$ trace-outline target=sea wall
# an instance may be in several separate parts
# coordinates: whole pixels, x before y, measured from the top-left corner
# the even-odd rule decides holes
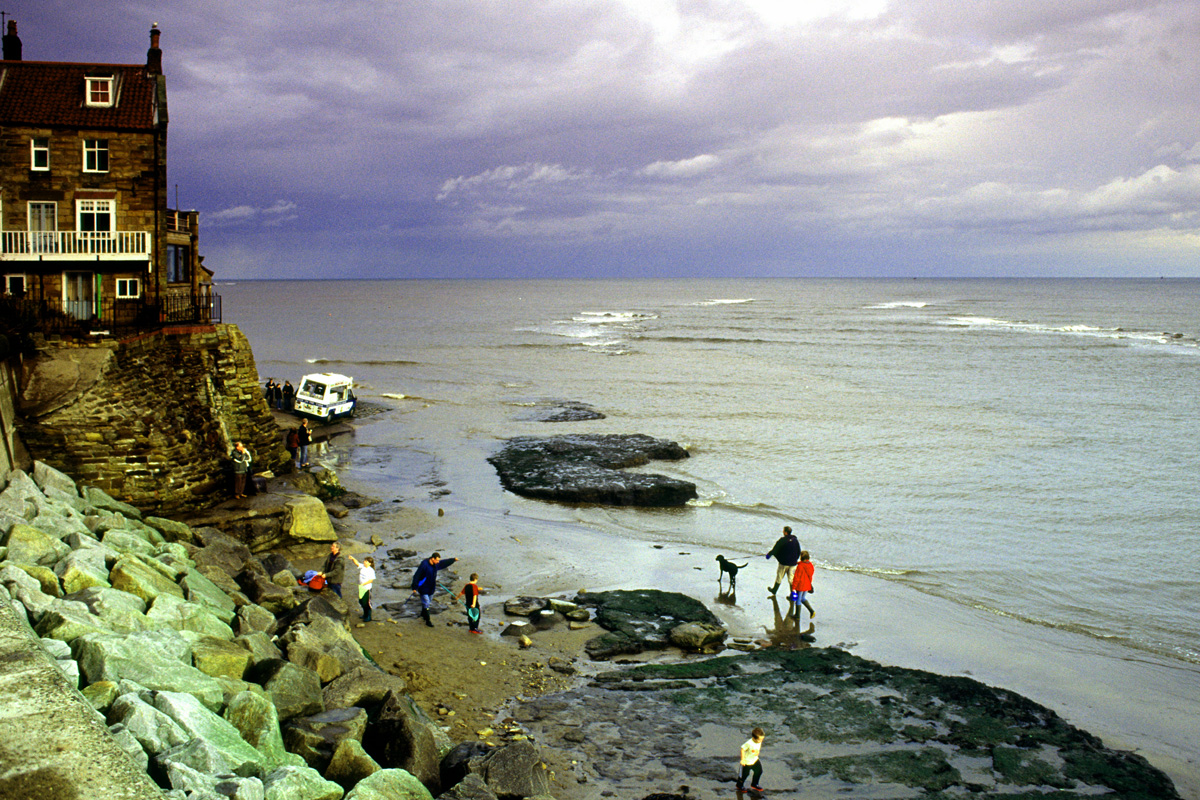
[[[4,481],[12,470],[27,467],[28,456],[16,432],[15,398],[17,393],[15,372],[10,361],[0,361],[0,482]]]
[[[229,467],[227,456],[234,441],[243,440],[255,454],[259,469],[274,469],[287,461],[277,426],[263,397],[250,345],[236,325],[209,325],[151,333],[128,340],[104,340],[86,343],[44,343],[22,364],[17,399],[17,430],[33,458],[41,460],[87,484],[152,514],[170,514],[210,506],[224,489]]]

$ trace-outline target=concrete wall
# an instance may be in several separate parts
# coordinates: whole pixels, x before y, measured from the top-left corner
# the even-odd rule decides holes
[[[47,344],[23,364],[17,408],[19,433],[32,456],[91,486],[153,514],[168,515],[207,507],[227,496],[228,454],[235,440],[244,441],[256,456],[258,469],[275,469],[288,461],[279,430],[264,399],[249,342],[235,325],[215,325],[153,333],[131,340],[78,344]]]

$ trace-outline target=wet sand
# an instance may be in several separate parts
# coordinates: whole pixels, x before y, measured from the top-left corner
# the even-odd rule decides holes
[[[434,714],[440,702],[456,712],[450,723],[453,738],[469,738],[505,707],[507,698],[548,692],[571,681],[561,677],[542,682],[548,657],[577,658],[587,671],[597,668],[578,655],[584,641],[595,632],[553,637],[543,632],[534,636],[535,648],[522,652],[510,637],[500,638],[503,600],[515,595],[570,596],[580,590],[653,587],[687,593],[706,603],[726,624],[733,638],[766,639],[775,631],[775,615],[765,586],[774,576],[774,563],[757,556],[736,559],[750,565],[741,572],[735,602],[718,592],[715,552],[688,546],[631,540],[614,542],[587,528],[506,517],[500,521],[481,511],[444,504],[445,516],[438,516],[438,502],[375,508],[371,524],[358,511],[345,521],[357,528],[359,541],[377,534],[386,543],[374,552],[381,566],[380,602],[403,600],[408,577],[387,565],[387,550],[399,546],[426,556],[435,549],[457,558],[455,592],[470,572],[479,572],[484,589],[484,636],[467,635],[457,608],[437,616],[434,630],[413,619],[373,624],[361,640],[382,663],[401,664],[395,671],[422,676],[414,679],[414,694]],[[1170,776],[1182,797],[1200,798],[1200,667],[1125,651],[1068,632],[1043,628],[963,607],[882,579],[819,568],[812,602],[817,611],[813,629],[817,645],[835,645],[882,663],[968,677],[1018,692],[1058,712],[1065,720],[1102,738],[1107,746],[1136,751]]]

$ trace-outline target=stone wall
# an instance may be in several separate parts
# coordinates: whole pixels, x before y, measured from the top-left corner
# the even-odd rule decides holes
[[[0,361],[0,483],[4,482],[11,471],[19,468],[24,469],[29,467],[28,456],[16,432],[15,398],[17,393],[15,372],[12,365],[18,363],[15,358],[11,361]]]
[[[121,342],[110,340],[86,344],[46,344],[23,365],[18,402],[18,430],[33,457],[115,497],[157,515],[206,508],[227,496],[229,452],[235,440],[244,441],[257,458],[256,469],[275,469],[287,462],[281,434],[264,399],[249,342],[235,325],[216,325],[157,332]]]

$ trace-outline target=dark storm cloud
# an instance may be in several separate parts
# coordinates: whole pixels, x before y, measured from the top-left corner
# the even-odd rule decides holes
[[[433,1],[429,2],[114,2],[99,11],[59,0],[12,3],[29,59],[131,62],[142,58],[150,22],[160,23],[171,104],[171,175],[183,206],[201,209],[206,263],[228,276],[298,275],[904,274],[1076,272],[1200,274],[1200,114],[1197,3],[1106,0],[798,3],[768,0]]]

